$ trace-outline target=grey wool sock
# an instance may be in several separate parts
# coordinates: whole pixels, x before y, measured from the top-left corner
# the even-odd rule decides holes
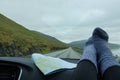
[[[97,64],[96,55],[96,51],[94,46],[92,37],[90,38],[88,38],[90,39],[86,42],[83,54],[80,59],[80,61],[87,60],[94,64],[96,68],[97,71]]]
[[[96,28],[93,33],[93,37],[94,45],[96,49],[97,53],[97,57],[98,65],[100,68],[101,75],[103,75],[105,71],[109,68],[113,66],[119,66],[119,63],[117,62],[112,54],[112,53],[109,48],[108,45],[108,38],[109,38],[107,33],[103,30],[100,28]]]

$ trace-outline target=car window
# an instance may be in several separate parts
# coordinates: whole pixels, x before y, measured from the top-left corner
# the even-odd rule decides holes
[[[120,32],[120,11],[119,9],[120,5],[120,1],[118,0],[69,0],[11,0],[1,0],[0,3],[0,56],[12,56],[29,57],[34,53],[38,53],[47,55],[49,54],[53,56],[54,56],[54,54],[60,55],[56,57],[65,58],[78,58],[76,57],[70,57],[66,56],[72,52],[74,56],[78,56],[76,54],[82,55],[83,51],[83,48],[86,41],[89,37],[91,37],[93,30],[97,27],[99,27],[105,30],[109,35],[109,44],[110,48],[115,56],[119,56],[120,54],[119,52],[120,48],[120,36],[119,38]],[[67,55],[63,55],[60,53],[64,53]],[[62,57],[59,56],[62,55],[63,56]]]

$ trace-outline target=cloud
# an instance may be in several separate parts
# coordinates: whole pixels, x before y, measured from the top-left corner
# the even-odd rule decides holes
[[[119,6],[120,2],[119,0],[95,0],[11,0],[13,1],[7,0],[1,0],[0,3],[0,12],[6,16],[10,18],[20,24],[25,26],[27,28],[32,30],[36,30],[53,36],[61,40],[66,42],[70,42],[76,40],[78,40],[87,39],[90,35],[95,27],[101,27],[105,29],[111,36],[112,34],[112,38],[116,38],[117,37],[113,35],[119,34],[120,28],[119,29],[120,23],[120,9],[119,11],[120,4]],[[117,42],[120,41],[120,37],[116,39]],[[112,42],[115,42],[115,39],[111,39]]]

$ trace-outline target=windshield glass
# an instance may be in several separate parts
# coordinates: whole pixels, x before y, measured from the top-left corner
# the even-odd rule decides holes
[[[106,31],[109,35],[109,41],[110,47],[114,55],[120,55],[119,51],[120,49],[120,36],[119,38],[120,32],[120,8],[119,10],[120,4],[119,6],[120,2],[119,0],[11,0],[1,0],[0,3],[0,56],[27,56],[27,57],[31,56],[31,54],[35,53],[48,54],[52,53],[51,55],[59,53],[65,53],[66,51],[66,54],[73,53],[77,53],[81,55],[83,52],[83,48],[85,43],[88,38],[92,36],[92,32],[96,27],[100,27]],[[76,58],[78,57],[68,57],[70,58]],[[63,55],[66,58],[68,58],[67,56]]]

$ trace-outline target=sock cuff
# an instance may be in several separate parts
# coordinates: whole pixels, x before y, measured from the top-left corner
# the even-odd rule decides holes
[[[87,60],[94,64],[96,68],[96,69],[98,73],[97,62],[96,55],[96,51],[94,47],[94,45],[87,45],[84,50],[83,54],[80,58],[80,61],[78,62],[85,60]]]
[[[120,66],[120,64],[116,61],[114,57],[111,57],[103,59],[100,63],[101,67],[101,74],[103,75],[105,71],[109,68],[113,66]]]

